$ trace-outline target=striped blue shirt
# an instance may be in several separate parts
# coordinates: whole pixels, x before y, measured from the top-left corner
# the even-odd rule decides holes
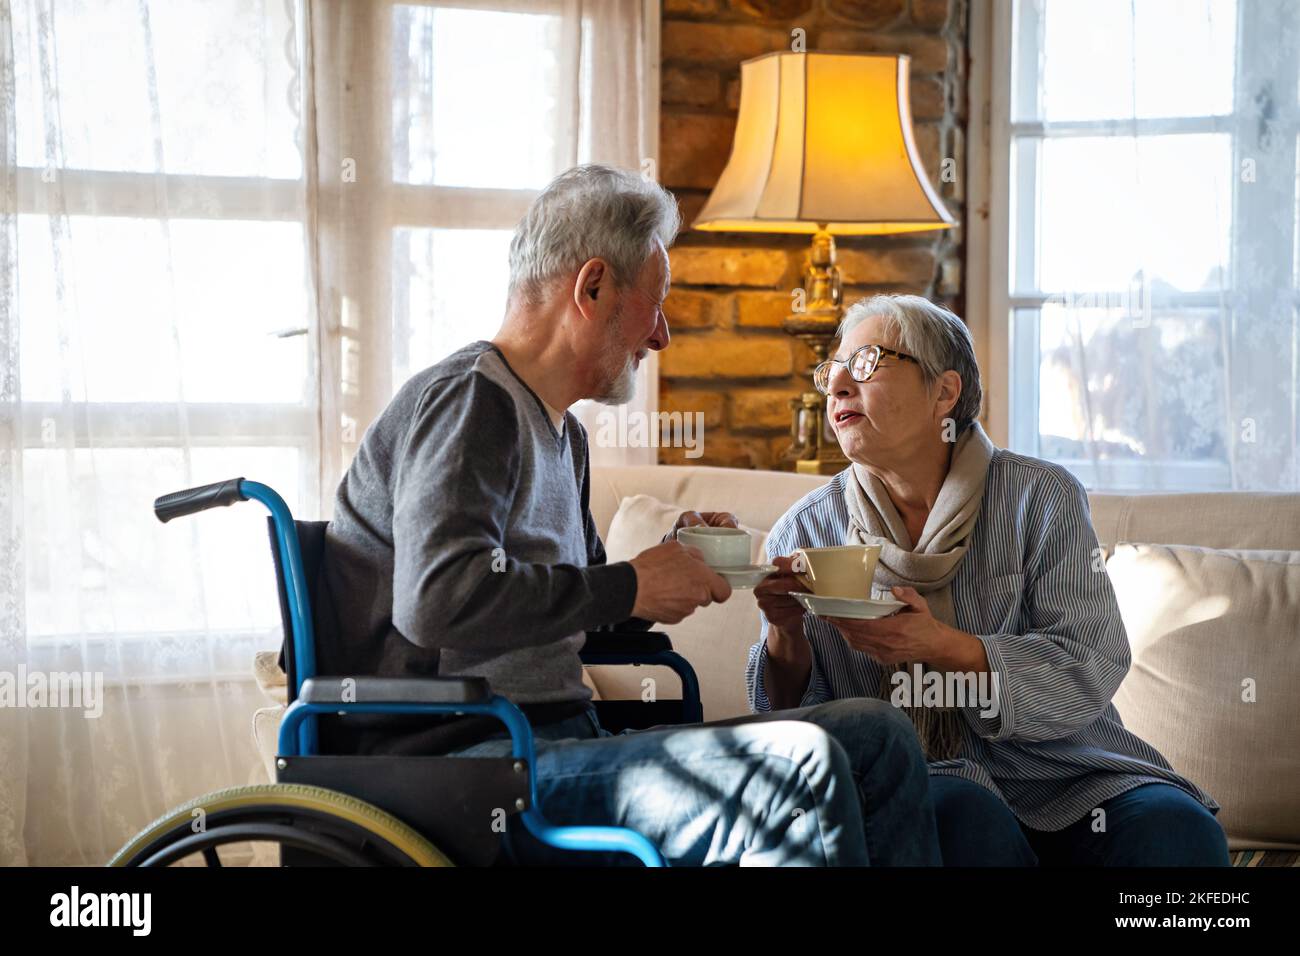
[[[956,626],[983,642],[991,670],[999,675],[998,714],[983,718],[976,702],[963,708],[963,742],[956,758],[931,762],[930,773],[960,776],[996,794],[1025,825],[1041,830],[1058,830],[1079,820],[1108,799],[1148,782],[1168,783],[1183,789],[1213,812],[1220,808],[1210,795],[1174,771],[1155,749],[1124,728],[1112,700],[1130,665],[1131,653],[1112,586],[1101,560],[1084,487],[1068,470],[1052,463],[997,448],[991,460],[978,521],[969,548],[951,584]],[[801,707],[847,697],[876,697],[882,665],[850,646],[830,623],[806,614],[804,624],[814,663]],[[795,548],[837,546],[848,541],[849,516],[843,499],[847,469],[791,507],[773,526],[767,545],[769,555],[789,555]],[[764,618],[760,640],[749,651],[746,679],[752,711],[771,710],[764,686],[768,624]]]

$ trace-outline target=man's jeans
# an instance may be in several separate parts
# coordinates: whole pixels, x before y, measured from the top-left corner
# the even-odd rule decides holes
[[[727,865],[765,866],[940,865],[938,837],[929,793],[927,768],[913,726],[904,714],[883,700],[845,699],[816,706],[715,722],[612,734],[600,727],[593,708],[576,717],[537,729],[536,779],[540,808],[550,822],[562,825],[611,825],[633,828],[654,843],[671,865]],[[506,837],[506,852],[519,863],[635,863],[625,854],[573,854],[546,848],[514,823]],[[491,739],[456,752],[456,756],[499,756],[510,752],[508,739]]]

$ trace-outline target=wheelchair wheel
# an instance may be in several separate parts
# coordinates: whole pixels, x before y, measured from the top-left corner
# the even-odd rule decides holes
[[[222,866],[217,850],[218,846],[254,842],[269,842],[306,851],[331,863],[356,866],[453,866],[450,860],[413,828],[375,806],[334,790],[299,784],[264,784],[224,789],[201,796],[171,810],[143,829],[108,862],[111,867],[167,866],[200,852],[208,866]]]

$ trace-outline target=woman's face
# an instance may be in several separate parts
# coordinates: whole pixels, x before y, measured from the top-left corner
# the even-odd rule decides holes
[[[914,452],[922,442],[935,440],[938,434],[933,395],[927,391],[921,369],[917,363],[884,354],[870,380],[862,383],[854,381],[845,365],[834,365],[828,384],[827,416],[846,456],[855,463],[891,468]],[[841,342],[833,357],[843,362],[857,349],[870,343],[901,351],[897,342],[885,333],[886,319],[880,316],[871,316],[856,325]]]

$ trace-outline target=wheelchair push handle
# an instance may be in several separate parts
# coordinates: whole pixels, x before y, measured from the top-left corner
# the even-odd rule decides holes
[[[243,476],[219,482],[169,493],[156,498],[154,502],[154,512],[159,521],[165,523],[169,520],[219,506],[228,506],[238,501],[247,500],[247,496],[241,491]]]

